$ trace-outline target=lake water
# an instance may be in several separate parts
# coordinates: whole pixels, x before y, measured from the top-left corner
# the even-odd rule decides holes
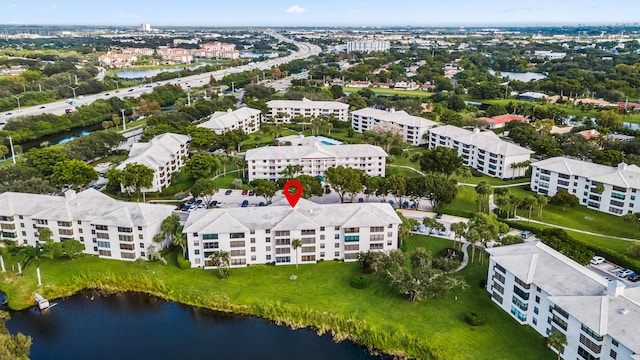
[[[509,80],[515,80],[524,82],[528,82],[534,80],[538,80],[547,78],[547,76],[543,74],[539,73],[531,72],[520,73],[516,72],[500,72],[500,76],[509,78]],[[489,70],[492,75],[495,75],[495,71]]]
[[[185,67],[191,70],[197,69],[205,64],[198,64],[200,65],[188,66],[181,66],[173,68],[156,69],[148,70],[123,70],[117,71],[118,77],[128,79],[136,79],[143,78],[152,77],[164,72],[173,72],[180,71],[185,69]],[[212,62],[208,64],[213,64]]]
[[[19,332],[32,336],[31,360],[60,359],[70,360],[77,359],[191,359],[204,358],[227,359],[379,359],[351,342],[335,343],[329,335],[319,336],[312,330],[306,329],[293,330],[262,319],[237,316],[182,305],[141,294],[122,294],[103,297],[94,292],[86,291],[68,298],[55,300],[59,304],[42,314],[35,308],[11,313],[11,320],[5,324],[12,334]]]

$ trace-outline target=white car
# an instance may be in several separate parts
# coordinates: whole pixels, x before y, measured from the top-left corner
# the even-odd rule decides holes
[[[597,265],[605,262],[606,259],[604,257],[600,256],[594,256],[590,261],[591,264],[593,265]]]

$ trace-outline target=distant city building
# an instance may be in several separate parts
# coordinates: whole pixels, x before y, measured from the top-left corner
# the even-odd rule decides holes
[[[274,181],[282,177],[282,171],[289,165],[298,165],[302,166],[301,174],[323,177],[327,168],[341,166],[362,170],[369,176],[385,176],[385,170],[387,154],[383,149],[377,146],[367,144],[327,145],[317,140],[312,146],[270,146],[247,150],[245,157],[249,168],[248,177],[249,181],[256,179],[266,179]]]
[[[228,43],[224,43],[216,41],[216,42],[200,44],[201,50],[194,49],[192,52],[195,57],[205,58],[228,59],[239,59],[239,51],[235,49],[236,45]]]
[[[565,335],[567,342],[560,356],[563,359],[638,359],[640,355],[640,287],[626,287],[621,281],[602,277],[603,270],[597,273],[589,268],[572,260],[541,242],[528,242],[523,244],[495,247],[486,250],[490,255],[487,288],[493,302],[520,324],[529,326],[546,338],[552,332],[557,331]]]
[[[104,55],[99,56],[98,60],[99,64],[108,67],[116,68],[120,68],[131,67],[134,62],[137,61],[138,57],[132,54],[113,54],[109,53]]]
[[[536,58],[540,58],[548,60],[556,60],[563,59],[566,55],[566,53],[562,52],[556,52],[544,50],[545,51],[534,51],[534,57]]]
[[[142,23],[140,27],[140,31],[147,32],[152,31],[151,25],[147,23]]]
[[[122,49],[122,53],[125,54],[129,54],[146,56],[150,56],[154,55],[155,51],[154,49],[148,48],[124,48],[126,49]]]
[[[34,246],[41,244],[38,234],[41,229],[49,229],[52,233],[51,241],[58,242],[74,239],[80,241],[84,246],[84,253],[95,255],[105,258],[133,261],[138,258],[147,259],[149,247],[153,245],[157,250],[161,250],[169,244],[166,240],[160,243],[154,243],[153,236],[161,232],[161,224],[164,219],[172,214],[174,206],[121,201],[112,198],[94,189],[88,189],[78,193],[69,189],[64,196],[59,196],[6,192],[0,194],[0,223],[3,239],[15,241],[16,245],[21,246],[25,245]]]
[[[481,131],[477,128],[471,131],[450,125],[446,125],[429,129],[429,149],[441,146],[457,149],[465,164],[481,172],[490,176],[505,179],[524,175],[526,168],[515,168],[513,164],[522,164],[530,159],[532,151],[501,139],[491,131]]]
[[[410,115],[404,111],[396,111],[392,109],[388,111],[370,108],[364,108],[352,112],[352,126],[355,131],[361,133],[365,131],[370,131],[374,125],[384,122],[398,125],[402,130],[403,140],[414,145],[421,145],[429,141],[424,137],[428,132],[428,130],[439,124],[433,121],[419,117]]]
[[[337,119],[341,121],[348,121],[348,111],[349,105],[335,101],[312,101],[305,98],[301,100],[272,100],[266,103],[270,110],[269,115],[271,121],[275,121],[279,123],[288,123],[292,117],[300,116],[313,118],[321,115],[328,116],[332,115]]]
[[[367,53],[374,52],[386,52],[390,50],[390,42],[385,40],[362,40],[360,41],[353,41],[347,42],[346,51],[350,53],[353,52],[363,52]]]
[[[178,172],[184,164],[188,154],[187,149],[188,136],[179,134],[166,133],[157,136],[146,143],[139,142],[133,144],[129,153],[129,158],[124,161],[117,166],[118,171],[125,169],[127,164],[142,164],[154,171],[153,183],[151,187],[143,190],[146,192],[154,192],[163,190],[171,184],[171,174]],[[121,184],[121,191],[127,190]]]
[[[532,174],[530,187],[533,191],[553,197],[559,190],[565,190],[580,199],[580,204],[589,208],[616,215],[640,212],[640,200],[635,198],[640,195],[640,170],[638,166],[621,163],[617,167],[613,167],[562,157],[556,157],[539,161],[531,164],[532,168]],[[601,189],[597,188],[602,185]],[[603,190],[600,194],[599,190]]]
[[[261,116],[261,112],[262,111],[247,107],[243,107],[236,110],[229,109],[225,112],[216,111],[207,121],[196,126],[211,129],[217,134],[221,134],[228,131],[239,129],[243,130],[247,134],[254,133],[260,129]]]
[[[356,261],[360,252],[375,251],[389,251],[397,249],[398,227],[401,221],[393,208],[386,203],[316,204],[301,198],[294,209],[285,201],[263,207],[203,209],[190,212],[183,231],[187,239],[188,257],[193,267],[213,268],[213,264],[209,260],[211,255],[219,251],[230,252],[230,267],[243,267],[249,265],[272,263],[279,265],[287,265],[296,264],[296,255],[300,264],[314,263],[320,260],[333,260]],[[293,239],[301,239],[302,247],[297,251],[290,246]]]

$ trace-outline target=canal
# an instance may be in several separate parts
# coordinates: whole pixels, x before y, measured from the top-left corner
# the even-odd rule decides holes
[[[19,332],[32,336],[31,359],[37,360],[54,359],[187,359],[201,358],[239,359],[381,359],[371,355],[365,350],[348,341],[337,343],[328,335],[318,336],[315,331],[308,329],[293,330],[258,318],[238,316],[187,306],[141,294],[121,294],[104,296],[92,291],[85,291],[71,297],[54,301],[59,303],[42,315],[36,307],[21,311],[11,312],[11,320],[5,324],[12,334]]]

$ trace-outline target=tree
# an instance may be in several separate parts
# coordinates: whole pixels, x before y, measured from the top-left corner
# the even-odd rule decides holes
[[[5,325],[5,321],[10,320],[10,314],[6,311],[0,310],[0,359],[27,360],[29,359],[29,353],[32,342],[32,338],[21,333],[14,335],[10,334]]]
[[[381,258],[381,253],[369,250],[366,252],[360,252],[358,256],[358,261],[361,271],[366,274],[373,274],[377,273],[380,266]]]
[[[634,259],[640,259],[640,243],[638,242],[634,242],[629,245],[625,251],[626,255]]]
[[[26,165],[37,170],[45,177],[50,176],[53,172],[53,167],[59,163],[69,159],[65,152],[56,148],[42,148],[44,149],[33,148],[25,153],[24,158]]]
[[[333,85],[330,87],[330,91],[332,95],[333,99],[337,99],[344,96],[344,93],[342,87],[339,85]]]
[[[419,160],[420,166],[423,171],[429,171],[438,172],[450,176],[463,165],[463,161],[462,157],[458,156],[458,152],[457,149],[438,146],[432,149],[428,149],[420,156]]]
[[[496,214],[492,213],[487,214],[483,213],[475,213],[468,223],[467,240],[472,243],[472,263],[475,253],[475,243],[480,241],[485,248],[488,241],[499,240],[501,235],[507,233],[509,230],[509,225],[499,221]]]
[[[182,226],[178,226],[175,232],[172,237],[172,241],[173,245],[181,248],[183,257],[186,259],[187,244],[187,240],[185,234],[182,232],[183,228]]]
[[[398,229],[398,248],[402,245],[403,240],[409,236],[411,231],[414,227],[418,225],[418,221],[416,219],[410,218],[405,217],[400,211],[396,211],[396,213],[400,219],[401,223]]]
[[[197,198],[202,198],[208,206],[213,195],[217,190],[214,180],[210,179],[202,178],[198,178],[195,182],[191,188],[191,194]]]
[[[35,177],[30,179],[24,180],[17,180],[10,184],[7,190],[14,192],[26,193],[39,194],[47,194],[52,193],[55,189],[46,179],[40,178]]]
[[[558,360],[561,360],[561,355],[564,351],[565,347],[568,343],[565,335],[561,331],[554,330],[548,335],[547,340],[547,346],[556,350],[558,355]]]
[[[318,178],[307,175],[300,175],[296,178],[302,185],[302,197],[305,199],[309,199],[313,196],[323,196],[323,191],[322,184]]]
[[[53,183],[62,187],[66,186],[81,187],[85,186],[94,181],[98,180],[99,174],[91,166],[80,160],[64,160],[53,167],[53,172],[51,176],[51,180]]]
[[[281,172],[282,177],[286,179],[290,179],[296,177],[303,169],[302,165],[292,165],[290,164],[285,167]]]
[[[442,174],[434,173],[427,173],[423,179],[425,186],[425,197],[431,202],[433,210],[436,211],[438,205],[442,203],[447,204],[454,200],[457,195],[458,190],[456,181]]]
[[[538,219],[541,219],[542,213],[543,208],[547,205],[549,201],[547,196],[546,196],[542,194],[536,194],[536,197],[538,209]]]
[[[163,220],[160,230],[164,238],[169,238],[173,241],[173,237],[177,232],[180,226],[180,218],[177,214],[172,214]]]
[[[354,194],[362,191],[364,188],[362,181],[361,171],[355,169],[342,166],[331,167],[324,171],[325,180],[336,192],[340,198],[342,204],[343,203],[345,194],[350,193]]]
[[[562,207],[562,211],[565,211],[566,206],[573,207],[579,205],[579,199],[575,196],[571,194],[566,190],[560,190],[552,197],[551,202],[554,204]]]
[[[208,153],[198,153],[192,155],[183,167],[183,171],[193,179],[197,179],[209,177],[218,167],[219,162],[214,156]],[[225,166],[225,174],[226,172],[226,164]]]
[[[622,219],[626,222],[627,222],[631,224],[633,228],[633,233],[635,238],[638,228],[639,223],[640,225],[640,213],[629,213],[624,215],[623,214]]]
[[[210,255],[209,259],[213,266],[217,267],[219,272],[219,276],[222,280],[228,278],[228,269],[230,265],[230,253],[226,251],[215,251]]]
[[[528,217],[529,221],[530,221],[533,208],[537,206],[537,198],[534,196],[528,195],[530,196],[526,196],[523,200],[523,205],[527,210],[528,208]]]
[[[475,191],[478,195],[480,201],[478,203],[479,207],[478,211],[483,212],[490,212],[489,205],[489,198],[493,192],[493,188],[486,181],[482,181],[475,187]]]
[[[276,184],[270,181],[263,179],[252,180],[251,184],[257,196],[260,196],[264,197],[267,204],[271,203],[272,198],[273,198],[278,190]]]
[[[74,239],[70,239],[72,240],[66,240],[61,243],[64,254],[70,258],[74,257],[82,253],[85,249],[84,245],[79,241]]]
[[[149,188],[153,185],[154,171],[143,164],[132,163],[128,163],[123,170],[119,170],[116,176],[117,181],[119,181],[122,186],[129,195],[134,194],[137,199],[144,188]]]
[[[460,241],[461,241],[464,235],[467,228],[467,224],[464,222],[455,222],[457,223],[452,223],[450,226],[450,230],[454,232],[454,236],[455,240]]]
[[[599,112],[596,116],[596,123],[601,127],[606,128],[610,130],[615,130],[621,128],[623,123],[623,119],[621,115],[615,111],[611,110],[604,110]]]
[[[291,242],[291,247],[295,250],[296,262],[296,268],[298,268],[298,250],[301,246],[302,248],[302,241],[299,239],[293,239]]]
[[[402,173],[398,173],[387,177],[387,184],[391,194],[395,197],[399,207],[403,200],[402,198],[408,194],[408,180],[406,175]]]
[[[4,159],[2,160],[6,160],[6,154],[7,156],[10,152],[9,148],[7,146],[0,144],[0,156]]]
[[[138,113],[143,116],[147,116],[160,111],[161,108],[159,103],[157,101],[153,100],[148,101],[141,97],[140,101],[140,105],[138,108]]]
[[[44,242],[52,241],[53,233],[49,228],[40,228],[38,232],[38,237],[39,241]]]

